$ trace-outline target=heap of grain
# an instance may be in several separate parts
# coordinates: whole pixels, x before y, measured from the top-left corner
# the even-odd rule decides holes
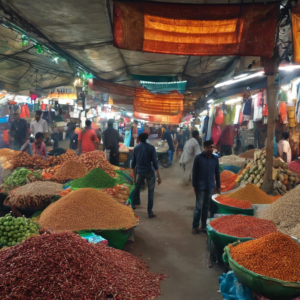
[[[264,210],[257,212],[255,216],[259,218],[266,219],[273,221],[277,227],[277,229],[283,233],[293,236],[300,240],[300,228],[299,224],[300,208],[300,186],[297,187],[275,201],[271,206]]]
[[[273,197],[268,195],[257,187],[257,186],[253,184],[250,184],[246,186],[233,193],[223,195],[223,196],[240,200],[246,200],[252,203],[253,204],[269,204],[274,202],[278,197],[278,196]]]
[[[88,172],[88,170],[86,166],[82,163],[74,160],[72,160],[64,162],[52,178],[51,180],[61,183],[65,183],[67,181],[72,179],[76,179],[84,177]]]
[[[231,154],[233,155],[224,156],[219,159],[219,162],[220,164],[229,165],[235,166],[243,168],[246,166],[247,162],[247,160],[238,156]]]
[[[254,154],[256,150],[257,152],[257,149],[252,149],[250,150],[249,150],[243,153],[238,155],[239,157],[249,159],[254,159]]]
[[[85,229],[119,229],[123,228],[127,229],[136,225],[138,221],[137,220],[132,209],[117,202],[109,196],[98,190],[90,188],[83,188],[68,194],[52,204],[43,211],[38,221],[39,224],[43,227],[57,231],[66,230],[77,231]]]

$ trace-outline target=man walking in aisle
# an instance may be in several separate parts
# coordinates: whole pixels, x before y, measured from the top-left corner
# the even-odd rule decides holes
[[[19,112],[15,111],[13,115],[14,116],[14,120],[11,124],[9,133],[11,137],[12,141],[12,148],[13,150],[17,150],[19,151],[28,138],[28,129],[26,120],[20,118]]]
[[[140,192],[141,186],[146,178],[148,185],[148,212],[149,218],[153,218],[157,216],[152,212],[154,198],[155,178],[155,171],[158,179],[158,184],[162,183],[161,182],[156,155],[156,151],[154,146],[146,142],[148,138],[148,133],[141,133],[139,136],[140,143],[134,148],[133,155],[132,163],[133,175],[133,183],[136,184],[132,194],[133,198],[133,205],[140,205]]]
[[[170,131],[170,127],[168,126],[166,131],[163,133],[162,140],[166,140],[169,146],[169,148],[168,153],[167,151],[170,166],[172,166],[173,158],[173,154],[175,149],[174,146],[173,139],[172,135]]]
[[[196,196],[196,205],[194,213],[193,226],[192,234],[197,234],[201,232],[201,231],[206,232],[206,224],[208,213],[209,207],[210,209],[211,218],[215,212],[215,207],[211,207],[211,197],[214,193],[215,189],[215,185],[217,185],[217,191],[220,192],[220,182],[219,161],[217,156],[213,154],[214,146],[213,141],[208,140],[204,142],[204,151],[196,156],[194,160],[193,171],[193,176],[192,180],[194,189]],[[201,217],[201,229],[199,227]]]
[[[182,165],[184,170],[183,183],[184,185],[188,185],[188,183],[191,179],[192,172],[194,160],[195,156],[201,153],[200,147],[198,142],[199,138],[199,131],[195,129],[192,133],[192,138],[188,140],[184,146],[182,154],[179,161]]]

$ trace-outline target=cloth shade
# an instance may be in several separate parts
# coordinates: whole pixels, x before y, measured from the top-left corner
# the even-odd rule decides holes
[[[124,2],[114,1],[114,47],[138,51],[172,54],[206,56],[211,55],[227,55],[272,57],[274,47],[276,27],[279,14],[279,3],[264,4],[260,3],[250,4],[240,4],[226,5],[222,4],[214,5],[201,5],[143,2],[139,1],[131,2]]]
[[[137,112],[134,112],[134,117],[137,118],[149,121],[149,122],[156,123],[171,124],[169,123],[175,124],[179,124],[182,116],[181,112],[179,115],[172,116],[158,115],[150,115]]]
[[[143,75],[131,74],[130,77],[133,80],[145,81],[156,82],[167,82],[178,81],[177,76],[153,76]]]
[[[123,85],[110,82],[106,81],[102,81],[94,79],[89,79],[89,88],[94,91],[100,91],[98,92],[112,94],[124,96],[134,97],[135,93],[135,88]]]
[[[176,90],[180,93],[184,94],[185,92],[186,85],[186,81],[176,82],[154,82],[142,81],[140,82],[142,86],[143,87],[151,91],[152,92],[167,93]]]
[[[136,88],[134,100],[134,111],[147,114],[156,115],[164,115],[171,116],[178,115],[183,109],[183,103],[184,95],[176,91],[166,94],[161,94],[157,93],[155,94],[143,88]]]
[[[293,41],[294,57],[294,61],[296,62],[300,62],[300,40],[299,36],[300,32],[300,7],[297,7],[292,10],[292,29]]]

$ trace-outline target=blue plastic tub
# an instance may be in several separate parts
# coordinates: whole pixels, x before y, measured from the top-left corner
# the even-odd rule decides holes
[[[232,172],[236,174],[238,174],[238,172],[242,169],[239,167],[231,165],[227,165],[221,164],[221,165],[225,171],[226,170],[227,170]]]

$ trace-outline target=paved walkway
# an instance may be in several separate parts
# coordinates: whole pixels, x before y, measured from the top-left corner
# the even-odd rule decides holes
[[[149,219],[146,211],[147,201],[147,190],[141,193],[141,199],[142,205],[137,207],[136,212],[140,217],[140,226],[136,229],[135,242],[126,246],[125,250],[141,258],[148,263],[151,271],[156,272],[163,270],[168,277],[161,283],[161,290],[163,294],[158,300],[221,300],[222,296],[217,292],[219,288],[218,281],[218,276],[223,272],[215,267],[208,269],[208,255],[206,243],[206,234],[194,235],[191,234],[191,229],[195,199],[194,193],[191,186],[182,186],[181,182],[182,170],[176,160],[173,166],[166,169],[160,169],[162,180],[162,185],[156,186],[153,212],[159,217],[153,219]]]

